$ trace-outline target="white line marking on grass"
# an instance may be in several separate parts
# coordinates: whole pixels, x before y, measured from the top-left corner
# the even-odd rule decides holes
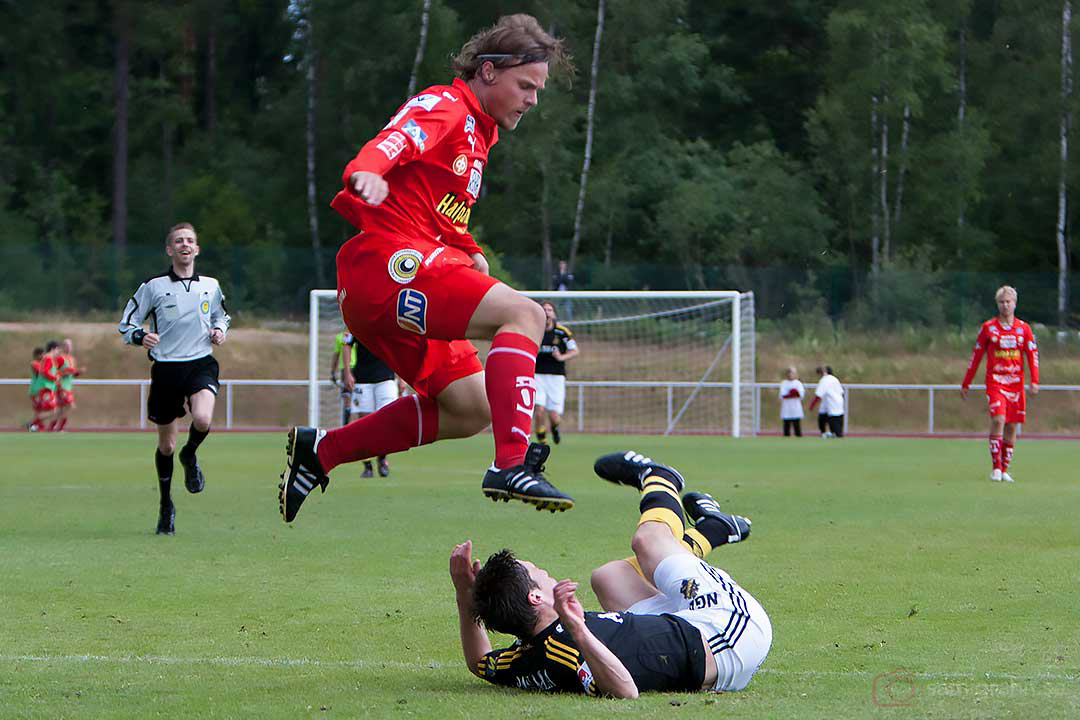
[[[421,670],[457,667],[458,663],[449,665],[433,660],[426,663],[412,663],[396,661],[362,660],[324,660],[312,658],[262,657],[243,656],[227,657],[197,657],[187,658],[152,655],[123,655],[119,656],[84,654],[34,655],[0,655],[0,662],[69,663],[197,665],[209,665],[233,667],[316,667],[361,669],[372,668],[389,668],[403,670]],[[1080,679],[1080,675],[1047,673],[1025,676],[1008,673],[912,672],[912,676],[921,680],[1007,682],[1075,682]],[[763,668],[760,673],[779,676],[806,677],[871,678],[889,671],[806,671]]]
[[[1031,676],[1025,676],[1007,673],[996,673],[990,672],[978,673],[920,672],[912,670],[910,674],[916,679],[950,681],[1024,682],[1074,682],[1080,679],[1080,675],[1066,674],[1041,673]],[[892,670],[870,671],[813,671],[783,670],[764,668],[757,672],[784,676],[811,677],[863,677],[872,678]]]
[[[83,654],[72,655],[0,655],[0,662],[71,663],[131,664],[208,665],[238,667],[318,667],[362,669],[367,668],[389,668],[407,670],[438,669],[444,667],[442,663],[433,660],[428,663],[407,663],[395,661],[339,660],[323,660],[307,658],[219,657],[201,657],[187,658],[151,655],[132,655],[118,656]]]

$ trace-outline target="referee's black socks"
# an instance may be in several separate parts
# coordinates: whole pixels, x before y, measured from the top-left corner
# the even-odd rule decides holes
[[[163,505],[171,502],[170,491],[171,480],[173,472],[174,462],[173,454],[167,455],[162,454],[159,449],[155,449],[155,464],[157,472],[161,502]]]
[[[187,457],[192,457],[196,452],[198,447],[209,434],[209,428],[205,431],[198,430],[192,422],[189,427],[189,432],[188,441],[180,452]]]

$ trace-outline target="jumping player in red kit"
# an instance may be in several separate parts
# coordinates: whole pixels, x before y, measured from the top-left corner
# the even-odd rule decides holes
[[[1015,317],[1017,291],[1010,286],[1003,286],[994,294],[1000,315],[983,323],[978,335],[970,363],[961,385],[961,396],[966,399],[970,385],[985,352],[987,359],[985,383],[990,415],[989,445],[992,462],[991,480],[1013,482],[1007,471],[1012,458],[1018,425],[1024,423],[1026,415],[1026,400],[1024,386],[1024,355],[1031,373],[1031,394],[1037,394],[1039,389],[1039,361],[1036,341],[1029,324]]]
[[[452,61],[457,78],[449,85],[432,86],[409,100],[343,170],[344,187],[331,205],[360,231],[337,254],[338,298],[347,329],[417,392],[336,430],[294,426],[287,440],[288,461],[278,490],[282,519],[291,523],[310,491],[319,485],[325,493],[331,470],[341,464],[402,451],[438,440],[473,436],[491,423],[495,447],[494,462],[483,478],[482,493],[494,500],[517,499],[554,512],[572,508],[573,499],[557,490],[541,473],[549,448],[529,441],[533,409],[535,359],[546,321],[541,306],[488,275],[488,262],[467,228],[472,209],[478,197],[490,148],[497,142],[499,129],[513,130],[526,112],[536,105],[552,64],[569,72],[573,69],[560,41],[545,33],[533,16],[509,15],[472,37]],[[485,369],[470,339],[492,340]]]

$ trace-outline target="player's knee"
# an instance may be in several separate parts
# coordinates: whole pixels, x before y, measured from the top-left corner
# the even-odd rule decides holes
[[[602,607],[608,607],[604,600],[608,595],[614,578],[617,577],[618,572],[615,566],[619,561],[612,561],[594,570],[590,577],[590,584]]]
[[[546,316],[542,306],[529,299],[522,297],[523,302],[523,306],[520,312],[522,317],[521,322],[531,329],[534,332],[537,339],[542,338],[546,324]]]
[[[158,445],[158,451],[165,456],[171,456],[174,452],[176,443],[175,439],[160,439]]]
[[[212,420],[212,414],[208,413],[200,413],[192,415],[192,423],[198,432],[207,432],[211,426]]]

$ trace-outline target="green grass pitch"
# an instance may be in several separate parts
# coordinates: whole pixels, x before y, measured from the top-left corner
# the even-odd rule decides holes
[[[549,477],[578,501],[573,511],[556,515],[483,499],[479,482],[490,457],[490,437],[444,443],[392,457],[392,477],[361,480],[358,465],[337,469],[327,494],[315,494],[290,528],[279,519],[275,494],[285,435],[212,434],[199,454],[209,480],[202,496],[187,495],[178,472],[176,537],[154,536],[157,499],[151,434],[0,435],[0,640],[0,718],[430,718],[611,717],[870,718],[1080,717],[1080,626],[1076,614],[1080,574],[1080,495],[1076,443],[1025,440],[1018,443],[1013,486],[988,481],[985,440],[751,439],[566,436],[548,463]],[[750,541],[718,550],[709,558],[757,597],[770,614],[776,636],[770,656],[746,692],[730,694],[652,695],[633,702],[527,694],[495,688],[470,675],[461,660],[447,559],[453,544],[471,537],[482,557],[506,545],[556,575],[586,582],[593,566],[626,555],[637,517],[635,492],[593,478],[590,463],[598,453],[634,447],[681,468],[693,488],[709,491],[728,509],[754,518]],[[599,609],[587,590],[585,607]]]

